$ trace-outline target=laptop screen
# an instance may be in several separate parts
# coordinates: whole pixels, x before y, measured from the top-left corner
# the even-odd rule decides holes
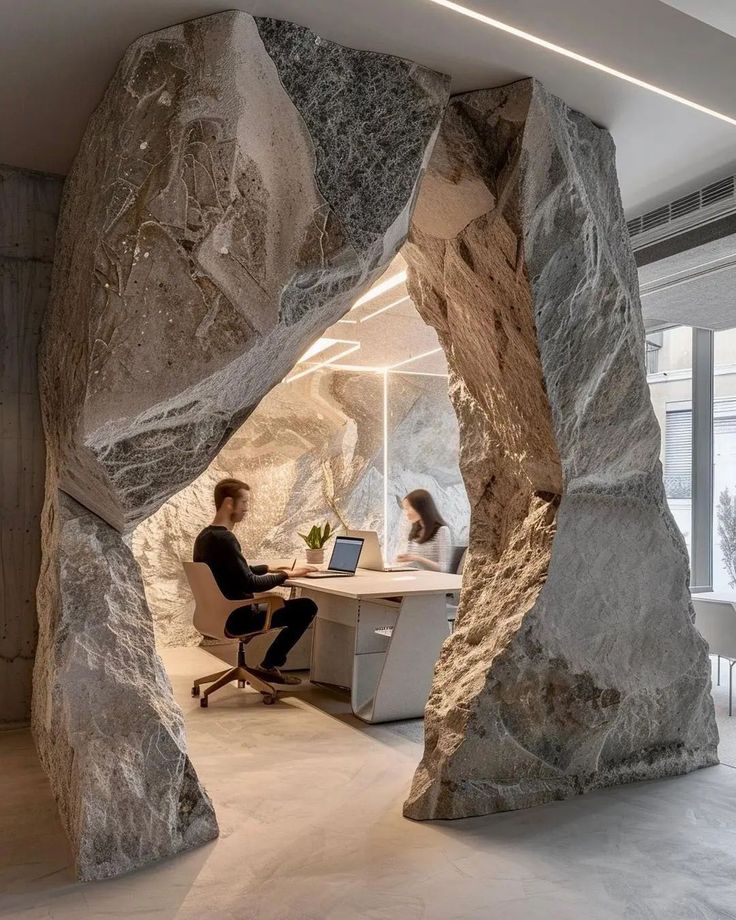
[[[336,539],[328,568],[331,570],[347,572],[352,574],[356,570],[362,547],[364,542],[362,538],[357,538],[338,536]]]

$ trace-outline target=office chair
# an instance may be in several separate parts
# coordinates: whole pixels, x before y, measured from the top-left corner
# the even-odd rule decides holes
[[[257,675],[245,663],[245,651],[247,643],[271,629],[271,620],[274,612],[284,605],[284,599],[273,592],[255,594],[252,600],[229,600],[223,596],[207,563],[184,562],[184,570],[196,603],[193,619],[194,626],[202,635],[209,638],[238,640],[237,666],[194,680],[191,693],[194,698],[200,696],[200,685],[210,684],[200,698],[200,706],[207,708],[209,695],[236,679],[241,689],[247,684],[263,695],[263,704],[273,704],[277,698],[278,689]],[[250,603],[267,605],[265,624],[261,629],[238,637],[226,636],[225,625],[229,615],[236,609]]]

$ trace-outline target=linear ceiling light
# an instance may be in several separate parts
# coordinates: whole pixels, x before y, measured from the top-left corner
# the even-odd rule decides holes
[[[285,377],[283,382],[291,382],[304,376],[314,372],[325,366],[329,365],[343,357],[356,351],[361,347],[359,342],[352,342],[345,340],[332,340],[333,344],[344,344],[350,346],[339,352],[333,356],[315,364],[311,365],[306,369],[295,374]]]
[[[302,363],[308,360],[308,359],[325,350],[338,342],[338,340],[324,337],[316,340],[300,357],[296,363]]]
[[[442,347],[438,347],[423,353],[419,354],[387,367],[386,371],[392,371],[399,367],[400,367],[436,353],[442,351]]]
[[[635,77],[568,49],[543,39],[450,0],[427,0],[432,3],[524,40],[617,78],[711,116],[736,127],[736,118],[722,113]]]
[[[360,319],[359,322],[363,323],[396,306],[410,299],[408,295],[407,295],[375,311]]]
[[[352,309],[354,309],[380,296],[387,291],[405,282],[407,277],[407,273],[405,270],[396,274],[374,286],[354,303]]]

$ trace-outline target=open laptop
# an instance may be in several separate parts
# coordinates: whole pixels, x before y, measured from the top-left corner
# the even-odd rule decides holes
[[[362,540],[363,546],[359,559],[360,568],[376,571],[386,572],[401,571],[413,571],[416,567],[408,563],[386,564],[382,555],[376,531],[355,531],[351,530],[346,532],[349,537]]]
[[[328,568],[322,571],[309,573],[304,577],[313,578],[345,577],[354,575],[360,558],[364,542],[362,538],[350,536],[337,536],[335,541]]]

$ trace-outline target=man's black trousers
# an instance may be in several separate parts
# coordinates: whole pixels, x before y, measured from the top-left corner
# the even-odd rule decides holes
[[[283,627],[269,647],[262,663],[265,668],[281,667],[285,664],[288,654],[308,628],[317,613],[317,606],[314,601],[308,598],[296,598],[285,601],[284,606],[275,612],[271,621],[272,627]],[[262,629],[266,619],[266,608],[262,605],[252,605],[236,609],[229,615],[225,629],[226,634],[234,638]]]

